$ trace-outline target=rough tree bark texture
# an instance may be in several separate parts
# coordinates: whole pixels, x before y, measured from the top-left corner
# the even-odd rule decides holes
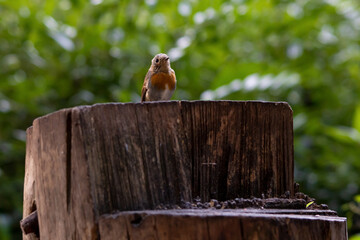
[[[193,101],[174,102],[126,103],[103,104],[65,109],[36,119],[28,131],[24,201],[24,218],[31,212],[28,199],[35,199],[38,215],[41,239],[99,239],[98,221],[102,215],[117,211],[153,209],[159,204],[178,204],[181,200],[191,201],[193,197],[200,196],[204,202],[212,198],[223,200],[238,197],[259,197],[263,194],[268,197],[276,197],[288,190],[293,195],[293,146],[292,111],[287,103],[249,102],[219,101],[215,102]]]

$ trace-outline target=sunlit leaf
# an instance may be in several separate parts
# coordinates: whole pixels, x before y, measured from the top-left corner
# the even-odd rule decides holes
[[[355,110],[353,123],[353,127],[359,132],[360,132],[360,105],[358,105]]]

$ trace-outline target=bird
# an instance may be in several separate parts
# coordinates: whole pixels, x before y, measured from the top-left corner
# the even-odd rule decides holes
[[[156,55],[152,60],[151,65],[145,77],[141,93],[141,102],[150,101],[155,101],[170,100],[170,99],[174,92],[176,87],[176,78],[175,71],[171,68],[170,63],[170,59],[165,53],[161,53]]]

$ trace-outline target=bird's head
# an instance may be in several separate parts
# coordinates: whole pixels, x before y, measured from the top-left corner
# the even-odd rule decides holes
[[[152,60],[152,64],[151,67],[153,71],[168,71],[170,68],[170,60],[168,56],[166,54],[160,53],[161,54],[157,54]]]

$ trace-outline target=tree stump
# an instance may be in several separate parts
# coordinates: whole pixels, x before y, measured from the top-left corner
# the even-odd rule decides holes
[[[39,223],[39,232],[41,239],[140,239],[173,239],[175,232],[182,239],[232,239],[235,235],[239,239],[259,239],[269,233],[275,236],[294,238],[301,231],[312,231],[306,239],[346,239],[346,219],[337,217],[296,215],[282,212],[272,215],[265,212],[245,212],[241,210],[153,210],[162,206],[176,208],[196,197],[205,202],[215,199],[222,201],[238,198],[275,198],[287,193],[289,198],[294,197],[292,111],[287,103],[224,101],[174,101],[170,102],[124,103],[99,104],[65,109],[36,119],[28,130],[24,198],[24,218],[36,210]],[[331,231],[326,235],[316,233],[318,226],[323,231]]]

